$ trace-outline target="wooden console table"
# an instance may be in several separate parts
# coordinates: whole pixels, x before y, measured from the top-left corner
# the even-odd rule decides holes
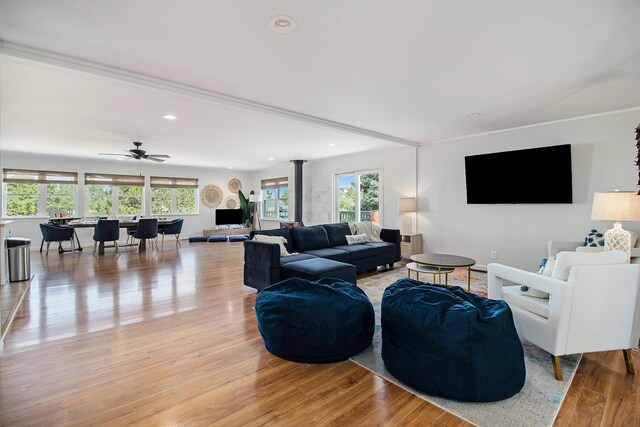
[[[203,235],[206,236],[228,235],[232,235],[249,234],[252,229],[250,228],[241,228],[237,229],[224,229],[214,230],[216,229],[203,230]]]

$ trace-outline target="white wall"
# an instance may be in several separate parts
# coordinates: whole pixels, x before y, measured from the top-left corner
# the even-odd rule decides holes
[[[383,227],[394,228],[401,228],[401,215],[398,211],[398,199],[402,197],[414,197],[416,190],[416,149],[407,147],[395,147],[390,149],[372,151],[305,163],[303,167],[303,220],[306,225],[335,222],[333,193],[335,184],[335,175],[349,172],[371,170],[379,170],[382,182],[381,195],[384,202],[381,208],[381,219]],[[260,180],[282,176],[289,176],[290,201],[293,200],[294,189],[293,185],[294,175],[294,165],[289,166],[280,167],[259,171],[253,174],[251,182],[254,188],[259,188]],[[263,220],[263,228],[277,227],[277,222],[270,221],[266,223]],[[292,202],[289,208],[290,220],[294,219],[294,207]]]
[[[251,189],[246,187],[249,175],[245,173],[238,173],[231,170],[173,166],[169,163],[157,164],[151,162],[125,161],[90,160],[67,157],[56,157],[22,153],[0,151],[0,168],[17,168],[41,170],[74,171],[79,172],[78,198],[84,198],[83,172],[126,174],[141,174],[146,176],[145,203],[146,215],[150,215],[150,199],[149,176],[167,176],[193,178],[199,178],[200,189],[209,184],[214,184],[220,187],[223,191],[225,199],[230,196],[238,197],[227,188],[228,181],[232,178],[239,178],[243,184],[243,193],[248,194]],[[201,235],[204,229],[211,229],[214,225],[214,209],[199,204],[199,214],[191,215],[162,215],[168,217],[181,217],[185,219],[181,236]],[[39,249],[41,235],[38,224],[47,220],[44,218],[32,218],[28,219],[16,219],[8,227],[13,236],[32,238],[32,249]],[[78,233],[83,246],[91,246],[93,229],[79,229]],[[125,240],[126,236],[121,234],[121,239]]]
[[[424,146],[419,149],[419,230],[423,235],[426,252],[457,254],[474,258],[481,265],[497,261],[489,259],[492,249],[498,252],[498,262],[530,270],[535,269],[540,259],[546,256],[548,240],[582,240],[589,230],[595,227],[601,232],[611,228],[612,222],[594,222],[590,220],[593,193],[597,191],[610,191],[615,189],[635,191],[638,177],[635,162],[636,152],[634,130],[640,119],[638,113],[630,112],[538,126]],[[561,144],[572,144],[573,204],[466,205],[464,157],[468,155]],[[624,228],[637,229],[638,223],[626,223]],[[504,179],[518,179],[505,176]],[[539,166],[544,171],[545,164]]]

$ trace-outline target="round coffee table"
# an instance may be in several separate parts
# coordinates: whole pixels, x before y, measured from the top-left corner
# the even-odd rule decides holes
[[[410,260],[417,264],[438,269],[438,274],[444,274],[444,270],[449,269],[461,268],[466,267],[468,270],[468,291],[470,291],[471,266],[475,265],[476,261],[470,258],[455,255],[441,254],[417,254],[411,256]]]
[[[452,268],[441,268],[431,267],[411,262],[406,265],[407,270],[408,278],[411,278],[411,272],[416,272],[416,280],[420,281],[419,277],[420,273],[425,273],[433,275],[433,281],[436,282],[436,275],[437,277],[437,283],[442,285],[442,275],[446,276],[445,277],[445,286],[448,286],[448,274],[455,270]]]

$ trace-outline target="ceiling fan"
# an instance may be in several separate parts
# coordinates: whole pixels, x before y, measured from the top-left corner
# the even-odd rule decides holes
[[[123,150],[129,154],[98,153],[100,155],[117,156],[123,156],[127,158],[139,160],[142,159],[150,160],[158,162],[164,162],[164,158],[170,158],[170,156],[162,154],[161,155],[147,154],[145,150],[141,149],[142,142],[137,142],[137,141],[132,144],[136,147],[128,150]]]

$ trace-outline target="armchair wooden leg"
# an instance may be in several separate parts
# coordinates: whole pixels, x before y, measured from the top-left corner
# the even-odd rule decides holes
[[[628,373],[631,374],[635,374],[633,363],[631,356],[630,349],[622,349],[623,353],[626,367]]]
[[[48,254],[50,245],[50,242],[47,242],[45,255],[47,258]]]
[[[178,246],[182,247],[181,246],[180,241],[179,242],[179,237],[180,235],[178,234],[176,235],[175,235]]]
[[[561,368],[560,360],[559,356],[556,356],[552,355],[552,359],[554,371],[555,378],[559,381],[563,381],[562,369]]]

